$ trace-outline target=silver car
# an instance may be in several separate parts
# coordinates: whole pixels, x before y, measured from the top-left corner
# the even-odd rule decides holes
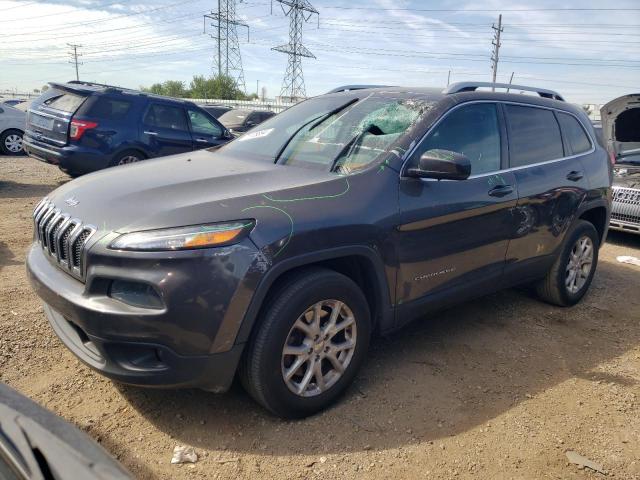
[[[613,163],[613,198],[610,228],[640,235],[640,128],[640,94],[631,94],[613,100],[605,105],[601,111],[603,137],[607,143],[607,147]]]
[[[0,106],[0,152],[5,155],[20,155],[24,154],[22,137],[24,132],[26,121],[26,115],[24,111],[2,103]]]

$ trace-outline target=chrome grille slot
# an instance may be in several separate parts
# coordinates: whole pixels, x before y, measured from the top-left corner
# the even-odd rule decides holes
[[[33,215],[35,239],[46,253],[64,270],[80,280],[84,280],[85,274],[85,268],[84,261],[87,242],[97,229],[91,225],[85,225],[79,219],[73,218],[68,214],[61,212],[52,202],[45,198],[34,209]]]

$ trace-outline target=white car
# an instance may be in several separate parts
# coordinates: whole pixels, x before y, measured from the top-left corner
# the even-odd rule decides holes
[[[0,152],[5,155],[20,155],[24,153],[22,139],[26,122],[26,112],[7,105],[2,104],[0,107]]]

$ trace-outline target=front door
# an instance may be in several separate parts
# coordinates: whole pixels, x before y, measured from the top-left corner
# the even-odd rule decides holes
[[[485,287],[496,287],[501,280],[507,248],[512,229],[512,210],[518,202],[514,174],[503,171],[506,146],[505,130],[499,108],[495,103],[473,103],[456,107],[445,116],[419,145],[409,162],[417,162],[421,155],[431,149],[443,149],[463,154],[469,158],[472,166],[471,176],[468,180],[457,181],[403,178],[400,182],[400,194],[401,224],[398,228],[398,249],[399,271],[397,286],[397,303],[419,305],[435,294],[453,292],[482,293]],[[400,324],[408,319],[399,318]]]
[[[222,126],[207,115],[199,111],[190,109],[189,108],[188,113],[194,145],[194,149],[202,149],[220,145],[228,141],[224,134],[224,130]]]

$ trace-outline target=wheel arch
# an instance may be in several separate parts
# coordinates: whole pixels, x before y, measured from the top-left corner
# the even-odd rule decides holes
[[[609,212],[605,205],[595,204],[597,205],[592,205],[580,213],[578,219],[585,220],[591,223],[595,228],[599,235],[600,245],[604,243],[608,229]]]
[[[393,326],[394,316],[383,261],[372,248],[361,246],[354,246],[327,250],[282,261],[269,270],[257,287],[237,335],[235,343],[244,343],[248,341],[256,327],[262,311],[269,303],[269,297],[277,293],[278,288],[286,278],[308,268],[319,267],[335,271],[349,277],[361,288],[369,305],[374,329],[381,331],[390,330]]]

